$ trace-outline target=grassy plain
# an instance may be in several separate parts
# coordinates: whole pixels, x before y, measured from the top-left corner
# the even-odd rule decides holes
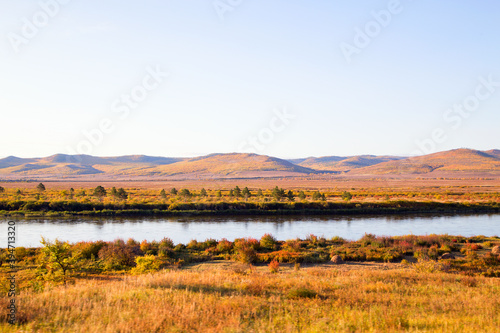
[[[396,264],[365,264],[305,266],[297,270],[289,265],[280,267],[279,273],[270,273],[266,266],[255,266],[251,269],[238,263],[222,262],[210,262],[138,276],[113,276],[105,278],[82,279],[71,285],[50,287],[42,291],[27,290],[19,296],[19,325],[10,327],[4,320],[0,324],[0,332],[391,332],[413,331],[444,332],[496,332],[500,326],[500,279],[451,274],[443,272],[420,271],[411,266]],[[6,308],[6,297],[1,297],[0,302],[2,310]]]
[[[260,213],[267,211],[271,214],[282,211],[314,213],[315,210],[323,210],[326,214],[336,210],[341,213],[343,208],[353,212],[386,213],[390,210],[398,210],[402,212],[409,211],[413,203],[417,203],[414,210],[420,212],[427,210],[444,211],[494,211],[500,202],[500,178],[493,175],[484,174],[480,176],[463,174],[458,177],[449,174],[442,177],[405,176],[357,177],[336,176],[324,177],[263,179],[247,179],[164,181],[51,181],[44,182],[47,191],[39,192],[36,188],[39,182],[5,182],[0,184],[6,191],[0,194],[0,210],[5,214],[36,215],[71,215],[73,210],[83,215],[87,214],[108,215],[113,211],[117,214],[154,214],[173,214],[183,205],[182,210],[198,214],[203,211],[216,210],[218,214],[224,213],[236,213],[244,211],[249,214]],[[293,201],[285,197],[279,199],[273,198],[272,190],[277,186],[293,193]],[[128,195],[126,201],[110,195],[110,190],[113,188],[124,188]],[[249,187],[251,196],[230,196],[230,189]],[[92,195],[96,186],[103,186],[109,193],[101,198]],[[191,196],[174,195],[169,192],[174,188],[190,190]],[[353,197],[346,202],[343,192],[349,192]],[[325,196],[319,200],[313,194],[318,191]],[[201,189],[206,189],[206,195],[201,195]],[[300,191],[304,192],[304,198],[299,197]],[[164,188],[165,196],[160,194]],[[271,203],[279,203],[272,207]],[[439,209],[432,207],[441,205]],[[315,204],[321,200],[321,205]],[[258,195],[260,189],[262,194]]]

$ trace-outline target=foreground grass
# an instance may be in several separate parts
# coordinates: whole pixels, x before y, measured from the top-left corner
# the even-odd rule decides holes
[[[0,332],[255,332],[408,331],[495,332],[500,326],[500,279],[454,275],[440,272],[422,273],[408,266],[396,264],[359,265],[361,264],[311,266],[295,270],[293,266],[281,267],[277,274],[271,274],[266,266],[253,267],[227,262],[212,262],[190,266],[179,270],[166,270],[146,275],[121,277],[114,280],[77,280],[74,285],[52,287],[41,292],[27,290],[18,296],[20,325],[16,326],[7,325],[3,315],[0,325]],[[7,297],[1,297],[0,305],[3,310],[7,307]]]

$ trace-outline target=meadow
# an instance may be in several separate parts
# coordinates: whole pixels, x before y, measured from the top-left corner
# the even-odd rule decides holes
[[[268,235],[259,240],[241,239],[234,242],[209,240],[176,245],[165,239],[161,242],[116,241],[112,242],[48,243],[40,249],[17,249],[18,265],[18,324],[10,326],[3,315],[0,324],[0,332],[290,332],[433,331],[462,332],[466,331],[495,332],[500,325],[500,237],[465,237],[445,235],[386,237],[368,235],[356,241],[347,241],[337,237],[325,239],[311,235],[304,239],[279,241]],[[65,275],[50,253],[64,253],[68,266]],[[4,290],[8,267],[4,264],[1,268]],[[1,308],[6,309],[8,299],[2,291]],[[60,251],[44,251],[55,245],[66,250]],[[456,259],[443,259],[443,253],[451,253]],[[342,261],[329,261],[332,256],[340,256]]]
[[[442,184],[438,186],[423,182],[428,186],[403,188],[369,187],[355,187],[337,186],[328,188],[324,187],[301,186],[297,183],[284,183],[291,187],[270,186],[270,180],[263,184],[270,187],[257,187],[258,183],[242,181],[239,186],[232,183],[206,183],[212,187],[204,187],[204,183],[194,185],[190,183],[164,184],[170,186],[162,188],[156,183],[143,183],[135,184],[119,183],[89,184],[70,183],[63,185],[58,183],[7,183],[0,187],[0,215],[51,216],[91,215],[95,216],[160,215],[166,216],[175,215],[272,214],[358,214],[362,213],[377,214],[433,212],[437,213],[476,212],[500,212],[500,197],[497,185],[484,185],[458,186]],[[37,188],[41,184],[44,188]]]

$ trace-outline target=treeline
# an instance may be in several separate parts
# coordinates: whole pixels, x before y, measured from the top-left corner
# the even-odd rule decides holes
[[[116,203],[63,201],[0,201],[0,215],[14,215],[19,214],[32,215],[94,215],[108,216],[113,215],[164,215],[168,216],[179,215],[215,215],[248,214],[254,215],[263,214],[374,214],[411,213],[500,213],[500,202],[483,202],[479,203],[457,202],[414,201],[406,200],[379,202],[330,202],[326,201],[282,202],[247,202],[243,201],[225,202],[185,202],[163,203],[138,203],[121,201]]]

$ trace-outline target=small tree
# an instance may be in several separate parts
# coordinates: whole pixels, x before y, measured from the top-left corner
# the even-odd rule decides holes
[[[182,190],[178,193],[182,196],[186,198],[192,197],[190,196],[192,195],[191,192],[187,189],[180,189]]]
[[[216,192],[216,196],[217,198],[221,198],[222,197],[222,193],[221,190],[219,190]]]
[[[177,195],[178,193],[178,192],[176,188],[172,188],[170,191],[171,194],[173,195]]]
[[[117,189],[114,187],[113,186],[110,192],[111,196],[116,197],[117,197]]]
[[[208,196],[207,192],[203,187],[200,192],[200,196],[204,197]]]
[[[39,193],[40,191],[40,193],[45,191],[46,189],[43,183],[39,183],[36,188]]]
[[[116,197],[121,200],[125,200],[128,199],[128,193],[122,188],[120,188],[117,190]]]
[[[312,199],[314,200],[318,200],[322,199],[322,196],[320,192],[318,191],[314,191],[312,195]]]
[[[247,188],[249,187],[245,187],[242,191],[242,195],[246,198],[247,198],[251,197],[251,193],[249,189]]]
[[[352,198],[352,194],[349,192],[345,191],[341,194],[343,195],[341,196],[343,200],[348,201],[350,201]]]
[[[5,188],[0,186],[0,193],[4,193],[5,192]]]
[[[287,194],[287,197],[289,201],[293,201],[295,200],[295,196],[293,192],[294,191],[289,190]]]
[[[300,191],[298,195],[298,197],[300,200],[304,200],[306,197],[305,193],[303,192],[305,191]]]
[[[69,199],[73,199],[75,194],[75,190],[72,188],[70,188],[69,197]]]
[[[234,195],[237,197],[241,197],[242,195],[241,189],[237,186],[234,189]]]
[[[275,199],[279,201],[280,200],[284,197],[286,196],[285,191],[284,189],[280,188],[279,189],[277,185],[273,190],[272,195]]]
[[[105,196],[107,195],[107,191],[101,186],[97,186],[94,190],[94,191],[93,195],[99,198],[100,199]]]
[[[263,197],[263,193],[261,189],[258,189],[257,194],[255,194],[259,197]]]
[[[232,188],[229,192],[229,197],[234,197],[234,193]]]
[[[48,275],[51,275],[51,273],[59,273],[62,277],[63,281],[66,282],[67,273],[71,273],[74,269],[76,264],[78,261],[78,256],[73,256],[71,252],[71,245],[67,242],[62,242],[57,239],[53,242],[51,242],[42,237],[41,244],[44,246],[40,249],[43,256],[43,264],[48,271]]]
[[[167,197],[166,192],[163,188],[160,192],[160,196],[164,199],[168,198]]]

